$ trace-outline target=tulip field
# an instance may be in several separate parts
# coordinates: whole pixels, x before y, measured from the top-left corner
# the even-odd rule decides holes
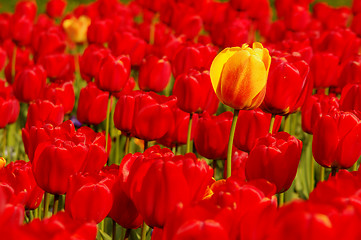
[[[32,0],[4,1],[0,2],[0,240],[191,240],[344,240],[361,240],[361,55],[361,0],[346,1],[280,0],[126,0]]]

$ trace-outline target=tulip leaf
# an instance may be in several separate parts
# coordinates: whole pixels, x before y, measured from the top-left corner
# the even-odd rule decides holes
[[[103,231],[99,229],[98,232],[102,238],[104,240],[112,240],[112,237],[108,235],[108,234]]]

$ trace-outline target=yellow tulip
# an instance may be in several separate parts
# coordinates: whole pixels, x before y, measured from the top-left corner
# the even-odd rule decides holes
[[[87,32],[88,28],[91,23],[91,19],[88,17],[83,15],[78,18],[73,17],[68,19],[64,20],[63,25],[63,27],[69,38],[75,43],[82,43],[87,41]]]
[[[1,169],[6,165],[6,161],[5,158],[1,157],[0,158],[0,169]]]
[[[226,48],[217,55],[213,61],[210,70],[210,76],[214,90],[219,99],[225,104],[237,110],[248,110],[257,108],[262,102],[265,96],[267,79],[271,60],[271,58],[267,49],[263,47],[261,43],[254,43],[251,49],[247,44],[243,44],[241,48],[239,47]]]

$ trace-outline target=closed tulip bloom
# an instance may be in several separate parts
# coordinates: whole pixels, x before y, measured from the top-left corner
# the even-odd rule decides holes
[[[47,4],[46,5],[46,12],[49,16],[49,17],[53,18],[60,17],[62,16],[64,11],[67,4],[68,3],[64,0],[49,0]]]
[[[75,174],[69,178],[69,183],[67,192],[65,200],[65,211],[71,215],[73,219],[76,219],[90,222],[93,221],[97,223],[101,222],[107,215],[112,207],[113,201],[111,190],[113,184],[109,178],[95,174]]]
[[[138,80],[139,88],[144,91],[149,91],[160,92],[164,90],[168,84],[170,80],[171,76],[171,66],[169,62],[166,57],[160,58],[153,55],[151,55],[144,59],[140,67]]]
[[[248,159],[248,153],[240,150],[234,150],[232,153],[232,160],[231,165],[232,163],[232,169],[231,176],[236,178],[240,180],[241,181],[246,181],[245,172],[245,166],[246,162]],[[227,162],[225,162],[225,163],[223,174],[225,180],[227,177]]]
[[[46,56],[39,58],[38,62],[43,66],[46,71],[48,77],[52,81],[61,81],[59,82],[66,81],[73,81],[74,77],[75,67],[74,61],[74,57],[71,55],[61,53],[57,53],[57,54],[46,55]]]
[[[95,79],[95,83],[97,84],[98,88],[104,91],[114,92],[118,92],[123,89],[130,76],[130,60],[128,56],[123,55],[116,58],[109,54],[103,61],[102,65],[100,67],[98,75]]]
[[[22,160],[18,160],[10,163],[7,166],[0,170],[0,179],[2,183],[6,183],[10,185],[14,190],[14,194],[20,194],[22,191],[25,195],[25,200],[24,204],[26,209],[30,209],[32,210],[38,208],[42,200],[44,192],[37,184],[34,178],[30,162],[26,162]]]
[[[349,168],[355,163],[361,154],[361,122],[354,114],[337,110],[333,110],[323,116],[319,119],[314,127],[312,149],[313,155],[316,161],[322,166],[330,168]]]
[[[106,119],[107,105],[108,103],[109,93],[101,90],[93,83],[89,82],[87,86],[81,89],[79,97],[77,112],[77,118],[81,123],[86,124],[92,124],[97,125]]]
[[[310,68],[311,72],[314,82],[314,88],[327,88],[331,86],[338,86],[337,80],[340,72],[339,58],[331,53],[323,52],[319,52],[314,55],[310,64]]]
[[[79,60],[80,71],[82,78],[88,82],[95,78],[98,74],[100,70],[101,65],[105,57],[110,54],[110,50],[106,48],[104,48],[94,44],[92,44],[87,47],[82,55]]]
[[[318,120],[322,115],[327,114],[330,110],[334,109],[338,109],[340,108],[339,99],[333,96],[330,96],[322,94],[314,94],[316,95],[309,96],[306,100],[302,108],[302,127],[304,131],[312,135],[314,126]]]
[[[26,68],[16,74],[14,84],[13,83],[14,94],[19,101],[28,103],[41,97],[41,95],[46,83],[46,73],[43,67],[39,65],[34,65],[36,66]]]
[[[340,86],[343,87],[347,84],[350,83],[361,83],[361,56],[359,55],[357,55],[352,58],[344,63],[342,66],[342,68],[339,79]]]
[[[230,112],[225,112],[217,116],[210,116],[206,111],[200,118],[195,133],[194,143],[196,149],[199,154],[207,158],[215,160],[222,159],[226,159],[227,155],[227,146],[231,128],[233,114]]]
[[[29,105],[29,106],[25,128],[29,129],[33,126],[42,126],[45,124],[49,123],[55,126],[59,125],[63,122],[64,118],[64,110],[63,106],[59,105],[56,105],[51,102],[47,100],[37,100]]]
[[[286,191],[291,185],[295,177],[300,159],[302,148],[302,142],[294,137],[285,132],[279,132],[274,134],[269,134],[265,137],[259,138],[256,144],[249,154],[249,157],[246,163],[246,176],[247,180],[260,179],[265,179],[270,182],[275,184],[277,188],[277,192],[280,193]]]
[[[46,191],[53,194],[63,194],[67,192],[68,186],[68,178],[75,173],[97,173],[103,167],[107,160],[107,154],[105,150],[105,137],[103,133],[96,133],[88,127],[83,127],[75,131],[74,124],[70,121],[66,121],[58,127],[48,130],[48,137],[37,135],[31,135],[30,139],[34,138],[38,145],[33,147],[35,153],[32,162],[34,177],[39,186]]]
[[[13,90],[11,86],[5,86],[5,81],[0,81],[0,115],[2,116],[0,122],[0,129],[6,127],[7,124],[13,123],[17,120],[20,110],[20,105],[18,101],[13,94]]]
[[[262,111],[255,109],[257,110],[241,110],[239,113],[239,117],[237,121],[237,126],[236,126],[234,142],[234,146],[243,151],[250,152],[254,146],[258,138],[263,137],[269,133],[269,127],[271,120],[271,114]],[[273,128],[273,132],[277,132],[281,124],[282,117],[276,116],[275,122]]]
[[[69,38],[75,43],[83,43],[87,41],[87,30],[90,24],[91,24],[91,19],[88,17],[83,15],[78,18],[73,17],[68,19],[64,20],[62,25]]]
[[[274,114],[283,115],[292,113],[302,106],[307,93],[310,94],[312,89],[312,85],[309,78],[308,79],[309,67],[305,61],[289,62],[284,58],[273,57],[268,78],[265,97],[261,107],[265,111]]]
[[[112,207],[108,215],[111,218],[124,228],[130,228],[135,229],[139,227],[143,222],[142,218],[138,212],[132,200],[126,194],[124,188],[124,184],[127,180],[130,169],[134,161],[128,161],[123,159],[120,166],[114,164],[110,166],[105,167],[101,170],[100,174],[108,177],[109,178],[113,177],[113,185],[111,189],[111,192],[113,200]]]
[[[350,112],[355,111],[361,113],[361,91],[360,84],[347,84],[342,90],[340,102],[340,108],[342,111],[346,111]]]
[[[63,53],[66,47],[66,41],[64,33],[62,32],[60,28],[56,27],[49,27],[47,31],[43,30],[40,33],[36,34],[33,38],[32,45],[34,49],[35,53],[35,55],[34,59],[38,59],[44,56],[51,54],[59,53]]]
[[[175,156],[168,150],[161,150],[159,146],[148,148],[142,157],[138,157],[135,161],[130,169],[128,179],[130,197],[134,202],[137,209],[144,219],[145,223],[153,227],[163,227],[169,214],[174,210],[179,203],[187,206],[200,200],[204,195],[207,187],[211,180],[213,173],[212,169],[207,165],[205,161],[198,160],[194,154],[190,154]],[[148,202],[143,200],[148,198]]]
[[[25,16],[30,19],[28,20],[34,21],[36,17],[37,10],[37,6],[36,2],[29,1],[25,0],[18,2],[15,7],[15,14],[14,12],[15,17]]]
[[[109,19],[104,19],[106,20],[96,20],[91,23],[88,29],[87,34],[87,38],[89,43],[103,44],[109,41],[112,35],[112,26],[113,22]]]
[[[68,114],[72,112],[74,106],[75,100],[74,86],[73,86],[72,82],[66,82],[62,83],[52,83],[46,86],[44,90],[44,94],[43,98],[48,100],[55,104],[55,105],[59,105],[63,106],[64,112],[64,114]]]
[[[264,48],[260,43],[253,43],[253,49],[249,48],[247,44],[243,44],[242,48],[237,47],[225,49],[217,55],[212,64],[210,70],[210,74],[213,88],[220,100],[225,104],[235,109],[242,109],[247,110],[257,108],[262,102],[265,95],[268,73],[271,61],[268,50]]]
[[[173,93],[177,98],[177,104],[179,108],[186,112],[191,113],[201,113],[204,111],[210,112],[208,113],[213,114],[218,110],[219,101],[213,91],[208,71],[200,72],[193,69],[189,71],[178,76],[175,81],[173,88]]]
[[[25,16],[21,16],[21,17],[13,15],[11,21],[11,28],[12,38],[15,43],[20,46],[26,46],[30,44],[31,42],[32,35],[33,29],[33,22],[29,18]]]
[[[120,130],[126,135],[131,135],[146,140],[155,140],[164,136],[171,127],[173,115],[170,109],[171,105],[175,104],[176,99],[173,97],[165,97],[151,92],[147,93],[140,91],[134,91],[132,92],[121,95],[118,101],[115,109],[114,120],[115,127]]]

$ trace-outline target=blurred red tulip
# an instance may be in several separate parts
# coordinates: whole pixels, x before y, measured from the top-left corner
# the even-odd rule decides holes
[[[246,176],[247,180],[264,179],[276,185],[278,193],[286,191],[291,185],[295,177],[300,159],[302,150],[302,142],[294,137],[285,132],[279,132],[274,134],[269,134],[265,137],[259,138],[254,147],[251,151],[248,159],[246,163]]]
[[[357,116],[359,117],[361,112],[361,91],[360,84],[347,84],[342,90],[342,92],[340,102],[340,108],[342,111],[353,112],[353,111],[357,112]]]
[[[138,80],[139,88],[144,91],[149,91],[160,92],[164,90],[167,86],[170,80],[171,76],[171,66],[169,62],[166,57],[160,58],[153,55],[150,55],[143,61],[140,67]]]
[[[208,113],[213,114],[218,110],[219,101],[213,89],[208,71],[200,72],[196,70],[192,69],[186,73],[180,74],[176,79],[173,88],[173,93],[177,98],[177,104],[180,109],[186,112],[191,113],[201,113],[206,110]]]
[[[33,28],[33,24],[32,20],[25,16],[25,15],[17,17],[15,16],[17,15],[13,15],[11,21],[11,32],[12,38],[15,43],[20,46],[26,46],[30,45],[31,41],[32,34]]]
[[[5,81],[0,80],[0,115],[2,116],[0,122],[0,129],[6,127],[7,124],[15,123],[17,119],[20,111],[20,105],[17,99],[15,98],[13,94],[13,90],[11,86],[5,86]]]
[[[338,57],[330,53],[325,52],[325,53],[320,52],[315,54],[314,55],[310,64],[310,74],[312,74],[314,82],[314,88],[327,88],[331,86],[338,86],[337,80],[339,75],[340,70],[339,59]]]
[[[100,70],[101,65],[105,57],[110,54],[110,50],[107,48],[99,47],[98,45],[92,44],[85,49],[85,50],[83,54],[80,58],[79,63],[80,67],[80,71],[82,78],[88,82],[95,78],[98,74]]]
[[[14,16],[17,17],[25,16],[26,17],[31,21],[35,21],[34,20],[36,17],[37,10],[37,6],[36,2],[29,0],[23,0],[17,2],[15,8]]]
[[[361,154],[361,122],[354,114],[337,110],[333,110],[326,114],[322,115],[315,125],[313,133],[314,137],[313,136],[312,150],[315,160],[324,167],[341,168],[349,168],[356,162]]]
[[[92,22],[88,28],[87,35],[87,39],[89,43],[102,44],[106,43],[107,42],[111,39],[113,31],[112,26],[113,22],[109,19],[104,19],[106,20],[98,20],[92,21]]]
[[[67,4],[68,3],[64,0],[49,0],[46,5],[46,12],[51,18],[55,18],[60,17],[62,16],[64,11]]]
[[[64,114],[68,114],[72,112],[74,106],[75,100],[74,86],[73,86],[72,82],[65,82],[63,83],[52,83],[46,86],[44,90],[44,94],[43,98],[50,101],[56,105],[60,105],[63,106],[64,110]]]
[[[123,55],[116,58],[111,55],[107,55],[104,59],[100,67],[99,72],[96,78],[95,77],[95,82],[99,89],[106,91],[113,92],[117,92],[121,91],[124,87],[129,78],[130,74],[130,61],[128,56]]]
[[[346,84],[351,83],[361,83],[361,57],[360,55],[356,55],[343,63],[341,69],[342,67],[338,82],[340,87],[344,87]]]
[[[202,114],[198,121],[198,125],[196,129],[194,140],[195,147],[197,152],[201,155],[207,158],[211,159],[216,160],[220,159],[225,160],[227,156],[227,150],[229,137],[233,115],[231,112],[225,112],[217,116],[211,116],[206,112]]]
[[[81,89],[79,97],[78,105],[77,110],[77,118],[81,123],[86,124],[92,124],[97,125],[106,119],[107,105],[108,103],[109,93],[101,90],[97,88],[97,87],[93,82],[89,82],[87,86]]]
[[[105,176],[101,176],[97,174],[76,174],[71,176],[70,175],[65,201],[65,211],[71,215],[73,219],[76,219],[91,222],[93,221],[97,223],[101,222],[108,214],[111,208],[112,208],[113,200],[111,192],[112,184],[111,180]]]
[[[42,65],[46,71],[47,75],[50,79],[52,81],[73,81],[75,69],[74,60],[73,56],[61,53],[62,54],[53,54],[42,57],[38,60],[38,63]]]

